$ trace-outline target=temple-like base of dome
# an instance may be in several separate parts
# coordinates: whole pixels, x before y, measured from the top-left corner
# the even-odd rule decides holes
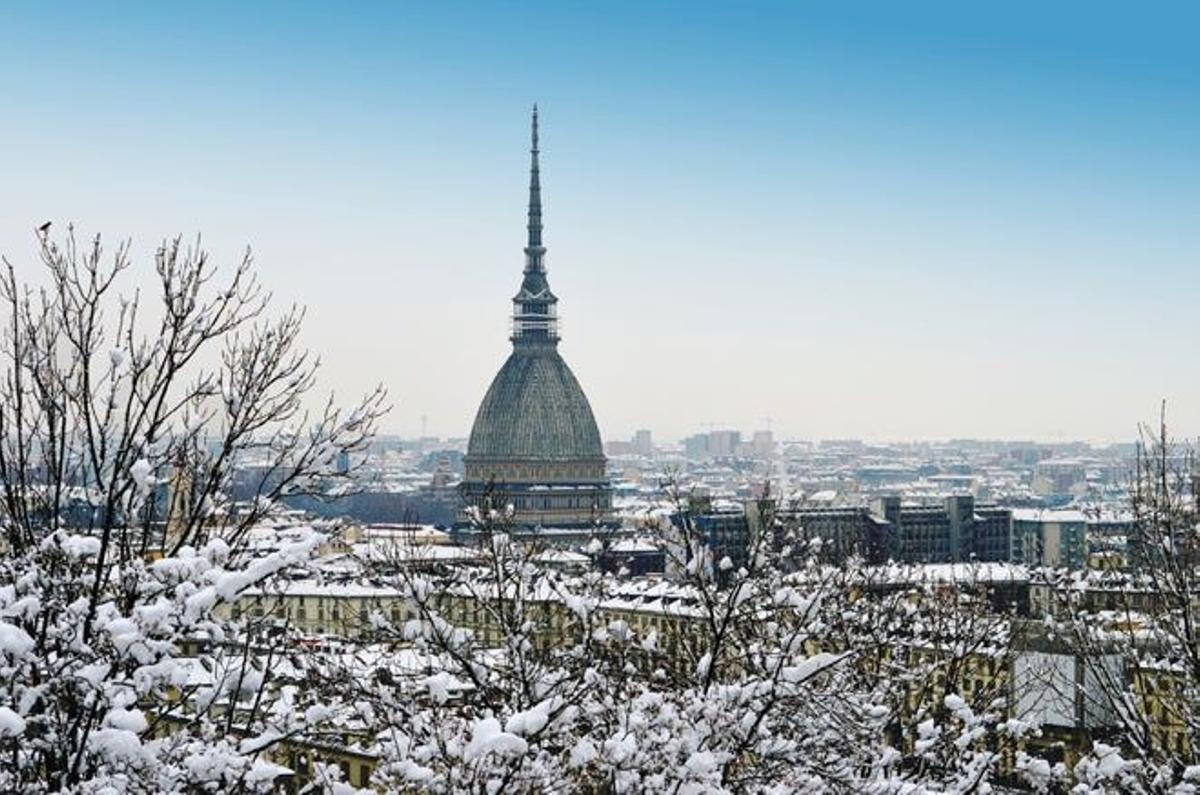
[[[613,525],[611,488],[607,481],[541,483],[468,480],[459,485],[464,501],[464,510],[457,527],[467,527],[479,522],[478,515],[485,515],[489,508],[497,512],[495,520],[496,524],[524,528],[538,527],[557,528],[607,527]],[[477,508],[483,514],[476,514],[470,508]]]

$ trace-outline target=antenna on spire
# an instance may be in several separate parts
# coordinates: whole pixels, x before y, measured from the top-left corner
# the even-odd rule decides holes
[[[532,111],[531,134],[531,165],[528,214],[527,270],[542,270],[542,210],[540,190],[538,123],[538,110],[535,103]]]
[[[538,149],[538,108],[535,102],[532,109],[532,132],[531,136],[532,144],[532,153],[537,154],[539,150]]]

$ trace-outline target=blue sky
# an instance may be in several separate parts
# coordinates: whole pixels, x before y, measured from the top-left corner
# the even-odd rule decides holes
[[[0,184],[0,250],[18,265],[33,263],[31,227],[48,217],[149,250],[163,235],[200,233],[219,259],[252,244],[264,279],[282,299],[309,305],[308,343],[324,355],[326,384],[351,395],[382,379],[397,400],[393,429],[463,435],[489,380],[507,353],[506,318],[521,266],[528,106],[541,103],[548,266],[564,320],[563,352],[586,388],[606,438],[620,438],[643,426],[671,438],[711,423],[750,430],[768,417],[784,436],[900,439],[961,436],[1125,438],[1167,398],[1180,431],[1200,433],[1199,313],[1200,59],[1193,41],[1200,12],[1188,4],[706,3],[615,4],[6,4],[0,7]]]

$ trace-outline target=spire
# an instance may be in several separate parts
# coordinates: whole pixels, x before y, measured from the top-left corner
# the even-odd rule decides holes
[[[542,259],[545,250],[542,241],[542,211],[540,187],[538,128],[538,111],[535,103],[532,113],[531,134],[531,160],[528,217],[528,240],[526,250],[526,271],[540,271],[545,269]]]
[[[528,241],[525,250],[525,266],[520,290],[513,300],[514,309],[511,340],[516,344],[556,344],[558,340],[556,299],[547,282],[544,259],[545,249],[542,238],[542,209],[540,189],[538,125],[538,110],[534,104],[531,127],[531,164],[528,215]]]

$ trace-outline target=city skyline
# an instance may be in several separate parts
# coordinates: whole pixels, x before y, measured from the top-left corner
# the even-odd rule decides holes
[[[548,270],[562,301],[563,348],[592,402],[603,439],[625,439],[644,426],[661,439],[682,438],[709,425],[752,431],[770,417],[778,438],[1129,440],[1166,398],[1171,424],[1184,436],[1200,432],[1200,375],[1191,364],[1200,327],[1197,230],[1197,62],[1185,35],[1194,12],[1181,5],[1131,20],[1095,5],[1048,9],[1037,18],[932,5],[860,15],[762,4],[745,9],[670,5],[603,10],[361,7],[353,16],[330,9],[189,9],[56,7],[28,15],[0,9],[9,40],[0,81],[10,101],[0,213],[0,251],[21,270],[36,261],[32,228],[47,219],[116,241],[129,235],[143,258],[163,235],[199,233],[225,266],[249,243],[267,287],[310,310],[304,341],[326,361],[322,384],[348,396],[382,380],[397,404],[385,430],[465,437],[487,380],[505,354],[512,274],[520,267],[528,106],[541,105]]]

